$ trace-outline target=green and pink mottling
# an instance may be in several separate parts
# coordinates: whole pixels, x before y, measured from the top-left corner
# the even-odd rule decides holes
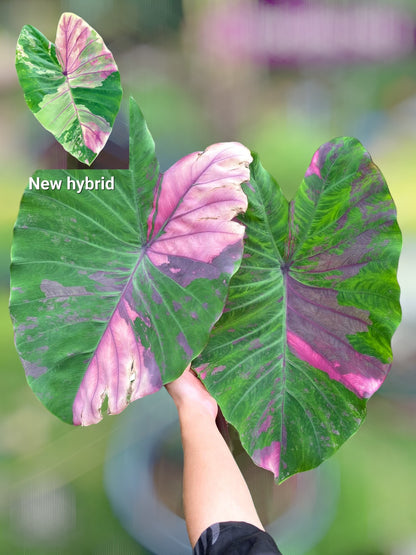
[[[277,441],[273,441],[271,444],[260,449],[253,450],[252,458],[255,463],[261,467],[270,471],[273,473],[276,479],[279,477],[280,470],[280,466],[281,444]]]
[[[82,162],[90,165],[105,145],[111,132],[114,121],[120,105],[122,92],[118,70],[114,58],[98,33],[80,17],[71,13],[63,13],[59,21],[54,45],[37,30],[29,25],[24,26],[19,37],[16,53],[16,70],[28,104],[37,119],[57,140],[68,152]]]
[[[150,278],[146,265],[150,263],[171,279],[187,286],[197,277],[209,279],[213,266],[217,277],[229,267],[228,257],[237,258],[236,247],[241,259],[244,228],[241,224],[231,221],[234,216],[247,208],[247,199],[241,188],[241,182],[248,180],[251,155],[247,148],[238,143],[219,143],[209,147],[204,151],[191,154],[180,160],[165,173],[154,193],[154,203],[148,219],[149,230],[147,243],[143,248],[127,283],[124,287],[119,301],[89,363],[73,403],[73,424],[78,425],[93,425],[102,419],[101,409],[104,399],[108,397],[108,413],[119,414],[129,402],[155,392],[162,387],[162,376],[154,355],[153,346],[147,348],[143,347],[143,338],[148,344],[152,325],[151,303],[137,287],[135,277],[144,274]],[[176,335],[176,347],[183,355],[185,366],[195,355],[184,330]],[[182,304],[172,298],[173,313],[168,311],[166,317],[175,319],[188,313]],[[154,283],[151,300],[159,307],[165,302]],[[192,322],[199,319],[197,311],[191,310],[188,317]],[[134,330],[138,319],[142,330],[140,335]],[[101,282],[107,278],[102,274],[93,276]],[[228,252],[226,258],[221,262],[221,256]],[[109,292],[115,288],[110,282]]]
[[[81,127],[84,143],[93,153],[99,153],[105,144],[111,131],[111,126],[104,118],[92,113],[88,108],[76,105],[70,91],[75,87],[94,88],[100,87],[105,79],[118,70],[112,55],[98,34],[84,20],[72,13],[64,13],[59,20],[55,44],[57,57],[61,65],[63,74],[66,79],[66,89],[70,99],[70,105]]]

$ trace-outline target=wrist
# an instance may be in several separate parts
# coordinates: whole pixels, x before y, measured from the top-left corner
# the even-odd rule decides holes
[[[215,424],[216,419],[216,415],[213,410],[211,406],[206,406],[202,403],[193,402],[188,400],[186,402],[178,403],[177,408],[180,422],[189,422],[190,424],[197,419],[199,422],[203,421],[208,423],[211,422]]]

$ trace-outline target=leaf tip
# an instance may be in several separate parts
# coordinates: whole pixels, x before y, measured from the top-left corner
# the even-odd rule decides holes
[[[254,450],[252,457],[253,461],[259,466],[267,470],[271,471],[274,475],[277,480],[279,476],[280,466],[281,443],[277,441],[273,441],[271,444],[260,449]]]

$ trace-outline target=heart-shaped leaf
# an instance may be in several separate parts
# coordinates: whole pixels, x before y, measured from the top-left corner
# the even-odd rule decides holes
[[[382,175],[360,143],[353,138],[339,138],[322,146],[315,154],[296,197],[288,204],[277,184],[256,159],[251,166],[251,185],[245,187],[250,206],[241,220],[247,227],[243,263],[231,282],[225,313],[214,328],[207,347],[197,361],[198,371],[208,389],[218,401],[226,419],[238,429],[243,446],[257,464],[272,471],[280,482],[297,472],[315,467],[328,457],[357,430],[365,415],[366,401],[384,381],[392,360],[390,340],[400,320],[399,290],[396,273],[401,244],[401,235],[396,220],[394,205]]]
[[[15,229],[12,251],[10,311],[14,322],[16,345],[23,362],[30,386],[46,406],[64,421],[87,425],[100,421],[103,401],[107,396],[109,413],[119,413],[133,400],[156,391],[165,383],[177,378],[206,344],[210,330],[222,312],[230,278],[241,261],[244,227],[231,219],[248,205],[240,184],[249,178],[250,151],[238,143],[221,143],[185,157],[160,176],[152,139],[137,105],[131,100],[130,131],[130,170],[100,171],[96,170],[60,171],[39,171],[33,176],[24,194]]]
[[[82,162],[90,165],[104,146],[110,134],[114,121],[119,109],[122,93],[119,73],[113,57],[98,33],[76,14],[65,13],[61,16],[58,26],[55,45],[51,43],[41,32],[29,25],[24,26],[18,40],[16,54],[16,70],[27,104],[41,124],[52,133],[65,150]]]

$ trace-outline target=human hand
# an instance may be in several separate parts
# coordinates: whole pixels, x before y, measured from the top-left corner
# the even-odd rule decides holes
[[[218,410],[218,405],[214,398],[210,395],[201,381],[191,369],[190,364],[180,377],[165,386],[177,406],[178,412],[187,411],[192,411],[197,413],[204,414],[215,420]]]

